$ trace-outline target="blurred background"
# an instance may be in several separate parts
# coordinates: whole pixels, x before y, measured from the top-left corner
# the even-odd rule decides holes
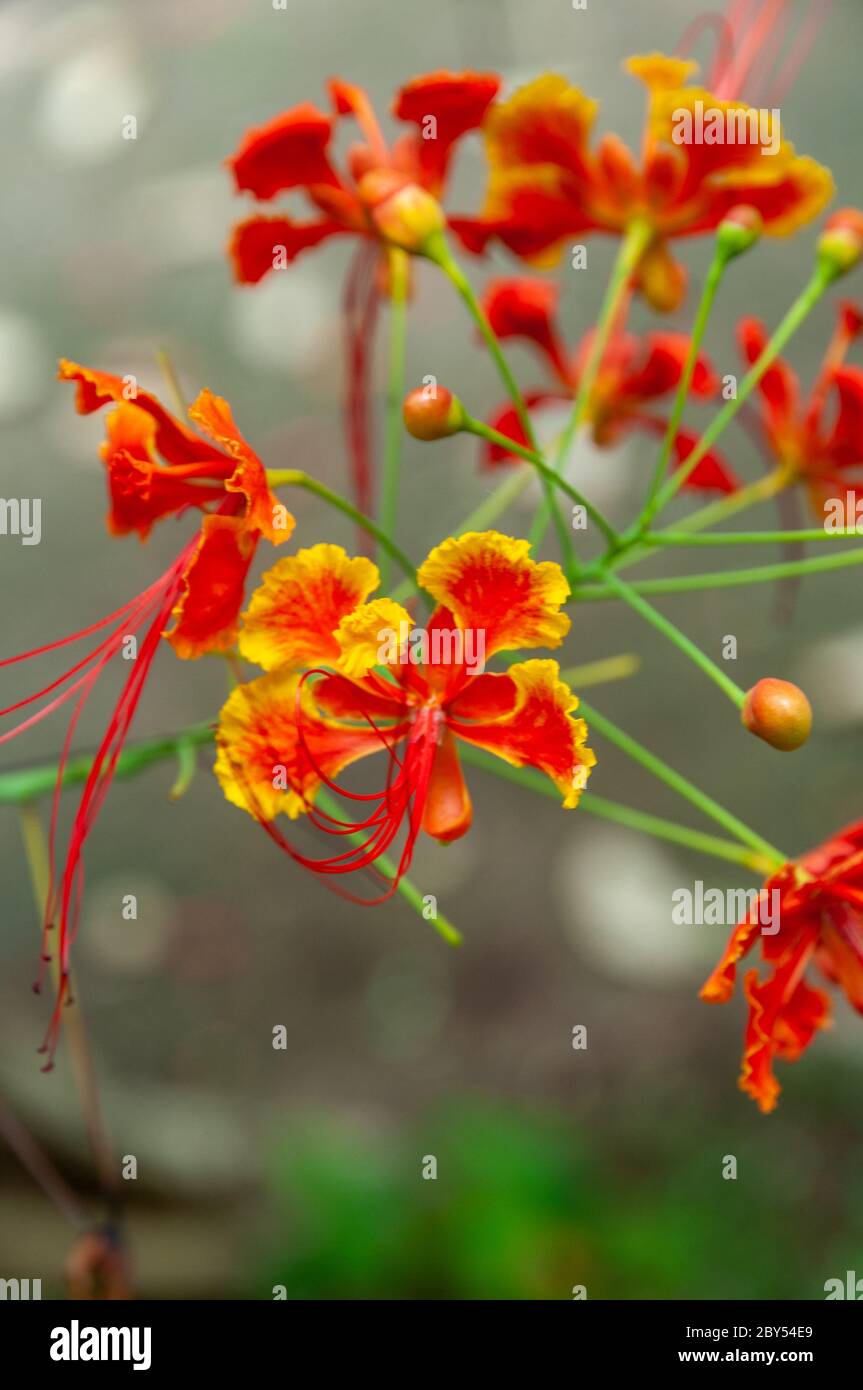
[[[863,1268],[863,1030],[838,1000],[835,1028],[781,1076],[780,1109],[767,1119],[736,1090],[744,1007],[705,1008],[696,991],[725,943],[726,928],[673,926],[670,895],[676,887],[754,885],[740,872],[556,806],[473,769],[474,829],[457,845],[420,845],[411,874],[465,933],[465,945],[451,950],[398,899],[375,911],[347,905],[292,865],[218,791],[205,749],[197,779],[177,805],[166,800],[177,769],[165,764],[115,787],[87,850],[88,884],[75,960],[114,1154],[137,1158],[138,1179],[121,1183],[136,1295],[157,1298],[311,1297],[568,1298],[582,1284],[591,1298],[820,1298],[825,1279]],[[42,544],[0,536],[3,655],[27,649],[90,623],[145,587],[174,557],[192,522],[166,523],[146,546],[105,536],[100,416],[82,419],[53,373],[61,355],[163,388],[153,352],[168,349],[189,398],[205,385],[230,399],[241,428],[270,467],[300,466],[347,491],[341,424],[340,289],[350,250],[335,241],[251,290],[233,285],[224,253],[231,223],[248,213],[221,164],[248,127],[305,98],[325,105],[324,80],[335,73],[367,87],[381,113],[407,78],[438,67],[500,70],[510,87],[553,67],[603,101],[598,124],[638,146],[644,95],[619,66],[627,54],[673,47],[702,7],[688,0],[592,0],[579,12],[566,0],[315,0],[195,0],[7,2],[0,5],[0,155],[5,193],[0,262],[0,492],[42,498]],[[792,856],[862,814],[863,640],[857,571],[809,579],[782,621],[770,586],[666,599],[663,608],[718,661],[725,635],[737,636],[739,685],[769,673],[802,682],[816,707],[816,735],[791,759],[745,737],[721,693],[617,605],[577,609],[563,664],[634,652],[643,660],[637,677],[589,693],[591,701]],[[30,992],[38,955],[37,925],[15,807],[0,806],[0,1116],[28,1130],[85,1205],[94,1201],[93,1174],[64,1049],[53,1074],[41,1075],[37,1053],[50,1005]],[[841,204],[860,204],[859,75],[863,10],[837,2],[782,109],[783,136],[834,170]],[[492,370],[452,294],[421,266],[410,316],[409,375],[455,383],[475,414],[489,413],[501,396]],[[401,543],[418,560],[493,486],[467,441],[432,447],[405,441]],[[42,1278],[45,1296],[61,1297],[73,1229],[0,1139],[0,1277]],[[733,268],[707,336],[719,372],[739,372],[733,324],[745,312],[774,324],[809,275],[816,229],[766,244]],[[213,717],[228,688],[222,662],[180,663],[164,648],[136,717],[135,738]],[[635,438],[613,453],[585,449],[578,480],[619,519],[632,518],[654,447]],[[599,740],[591,791],[696,825],[695,814]],[[563,319],[573,344],[596,315],[614,247],[591,240],[588,272],[563,271]],[[309,498],[292,496],[299,542],[355,540],[349,527]],[[56,757],[65,726],[61,715],[3,749],[2,769]],[[808,385],[833,327],[833,302],[810,318],[789,354]],[[478,141],[465,142],[450,206],[478,208],[485,185]],[[98,740],[117,692],[102,683],[76,735],[82,749]],[[754,479],[764,464],[739,430],[722,443],[737,472]],[[33,689],[33,670],[3,672],[3,705]],[[681,250],[697,295],[710,248],[694,242]],[[469,267],[476,283],[519,267],[498,253]],[[644,573],[714,567],[677,555],[645,564]],[[525,385],[543,380],[539,366],[516,347],[510,355]],[[126,894],[138,897],[137,921],[122,919]],[[737,1181],[721,1177],[727,1155],[737,1157]],[[128,114],[137,117],[137,140],[120,135]],[[688,329],[691,301],[667,326]],[[576,1026],[587,1028],[586,1050],[571,1045]],[[633,325],[655,326],[639,303]]]

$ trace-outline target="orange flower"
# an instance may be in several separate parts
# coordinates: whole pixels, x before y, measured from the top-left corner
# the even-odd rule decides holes
[[[228,163],[239,191],[251,192],[259,201],[268,201],[283,192],[301,188],[318,215],[311,221],[299,222],[288,216],[255,216],[235,227],[230,249],[236,277],[243,283],[256,283],[279,263],[292,262],[301,252],[332,237],[346,234],[375,242],[402,245],[401,239],[389,236],[395,199],[406,226],[430,213],[430,203],[443,195],[455,146],[464,134],[478,127],[500,84],[492,74],[436,72],[414,78],[397,92],[392,113],[413,128],[388,147],[367,94],[359,87],[336,78],[328,86],[335,113],[333,117],[307,102],[287,110],[263,126],[249,131]],[[349,150],[346,173],[339,172],[332,162],[330,149],[337,119],[353,116],[364,140]],[[456,217],[449,223],[457,234],[470,222]]]
[[[455,148],[463,135],[478,127],[500,84],[492,74],[436,72],[415,78],[397,92],[392,113],[410,127],[391,147],[386,142],[366,92],[337,78],[328,84],[335,115],[330,115],[307,102],[286,111],[263,126],[249,131],[228,163],[238,190],[267,203],[279,193],[301,190],[317,215],[301,222],[288,215],[254,215],[234,228],[229,249],[236,280],[247,285],[257,283],[271,271],[291,263],[304,251],[336,236],[348,235],[358,246],[344,288],[346,409],[345,419],[354,493],[360,511],[370,512],[373,501],[373,466],[369,409],[371,361],[381,293],[389,293],[404,277],[387,252],[395,246],[414,251],[447,223],[438,201],[443,196]],[[345,172],[338,171],[330,156],[337,123],[346,116],[355,119],[363,139],[349,150]],[[463,240],[472,234],[472,219],[453,217],[448,225]]]
[[[830,1000],[823,990],[811,986],[803,976],[812,964],[828,982],[839,985],[856,1011],[863,1013],[863,820],[849,826],[798,861],[785,865],[766,881],[762,894],[775,895],[765,900],[772,925],[778,921],[778,932],[764,931],[753,911],[735,928],[721,961],[701,991],[701,998],[710,1003],[725,1003],[733,993],[738,962],[752,949],[760,933],[762,958],[768,972],[762,981],[754,968],[745,975],[744,990],[749,1006],[740,1087],[757,1102],[764,1114],[774,1109],[781,1089],[773,1073],[773,1059],[797,1060],[818,1031],[830,1024]]]
[[[847,350],[863,329],[863,313],[858,306],[846,301],[839,305],[837,325],[808,401],[802,401],[799,380],[790,366],[778,357],[763,375],[758,385],[761,404],[761,429],[769,453],[790,478],[804,483],[814,510],[821,520],[831,499],[840,498],[844,510],[848,490],[856,503],[855,488],[863,482],[863,367],[843,365]],[[739,323],[738,336],[743,356],[750,365],[759,357],[769,338],[763,324],[755,318],[746,318]],[[856,522],[853,514],[848,523],[852,528]]]
[[[792,146],[780,141],[774,154],[765,154],[774,132],[757,131],[757,138],[719,143],[687,141],[686,121],[693,122],[691,135],[701,130],[698,112],[718,112],[716,126],[748,123],[750,108],[738,101],[723,101],[706,90],[685,85],[698,64],[657,54],[629,59],[625,67],[646,84],[649,93],[648,114],[640,165],[616,134],[605,135],[592,151],[590,140],[597,104],[559,75],[542,76],[491,108],[484,123],[491,173],[487,200],[480,225],[466,228],[468,248],[479,252],[495,236],[517,255],[541,267],[556,263],[570,239],[596,230],[621,235],[636,221],[647,222],[652,234],[636,271],[636,283],[656,310],[673,310],[685,293],[685,271],[671,258],[669,240],[714,230],[734,204],[750,204],[762,215],[765,234],[787,235],[812,219],[830,198],[834,187],[829,172],[811,159],[797,156]]]
[[[369,599],[380,581],[376,566],[364,558],[349,558],[339,546],[318,545],[276,563],[251,599],[240,638],[240,653],[269,673],[233,691],[220,717],[216,772],[228,800],[252,814],[294,859],[321,874],[342,874],[371,866],[406,827],[396,878],[375,902],[389,896],[406,870],[420,830],[446,843],[469,829],[473,811],[457,753],[457,739],[492,752],[512,764],[539,768],[555,782],[568,808],[576,805],[594,762],[584,721],[573,717],[578,699],[560,679],[556,661],[535,659],[511,665],[505,673],[484,672],[485,658],[524,647],[558,647],[571,623],[560,609],[570,590],[558,564],[530,560],[528,542],[485,531],[450,539],[435,548],[418,571],[418,582],[439,604],[425,627],[416,627],[408,611],[389,598]],[[315,826],[341,837],[356,831],[358,843],[329,858],[310,858],[291,847],[273,823],[279,812],[294,818],[306,812]],[[354,762],[382,749],[389,755],[389,774],[383,791],[367,796],[336,787],[333,778]],[[337,820],[314,806],[315,794],[323,785],[364,806],[358,821]]]
[[[689,349],[688,336],[664,332],[650,333],[643,340],[617,331],[609,339],[586,413],[595,444],[613,446],[631,429],[640,429],[661,437],[666,433],[667,422],[648,408],[654,402],[673,394],[681,381]],[[551,282],[525,276],[490,281],[483,296],[483,308],[498,339],[518,339],[534,343],[557,385],[524,393],[530,411],[574,399],[594,335],[587,333],[574,354],[565,348],[557,318],[559,287]],[[696,467],[684,485],[690,488],[723,493],[735,492],[739,482],[717,452],[709,451]],[[705,354],[698,355],[690,390],[695,399],[706,400],[715,395],[719,382]],[[513,405],[504,404],[489,422],[493,428],[524,446],[528,443]],[[681,465],[698,442],[698,435],[681,428],[675,437],[674,460]],[[483,445],[482,461],[489,466],[518,461],[503,446],[492,443]]]
[[[277,544],[289,537],[295,521],[270,493],[263,465],[238,432],[226,402],[204,390],[189,411],[205,438],[171,415],[152,394],[135,389],[133,381],[61,361],[59,378],[77,383],[77,410],[86,415],[113,401],[102,457],[107,471],[109,498],[108,528],[114,535],[136,532],[143,541],[156,521],[197,508],[205,514],[195,537],[185,544],[175,562],[142,593],[88,628],[0,662],[2,668],[100,635],[96,646],[58,679],[0,712],[5,717],[51,696],[40,708],[0,736],[0,744],[15,738],[72,699],[74,703],[59,762],[52,814],[54,828],[73,736],[84,704],[104,671],[121,656],[130,661],[122,691],[91,766],[73,821],[62,871],[57,876],[52,829],[50,881],[44,924],[43,970],[53,948],[60,960],[60,986],[45,1044],[50,1068],[59,1030],[61,1010],[69,991],[69,951],[76,932],[83,882],[83,849],[108,790],[162,636],[183,659],[229,649],[235,644],[246,576],[261,536]],[[52,945],[55,926],[59,928],[56,945]]]

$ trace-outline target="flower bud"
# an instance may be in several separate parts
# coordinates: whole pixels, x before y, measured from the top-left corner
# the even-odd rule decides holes
[[[828,273],[831,280],[838,278],[854,268],[863,256],[863,212],[852,208],[845,208],[838,211],[829,218],[818,244],[819,265]]]
[[[728,211],[717,229],[717,245],[728,260],[746,251],[759,240],[763,229],[763,219],[757,209],[748,204],[738,204]]]
[[[358,185],[359,196],[377,232],[389,243],[410,253],[422,255],[433,254],[436,242],[440,240],[446,225],[446,218],[440,203],[420,185],[408,181],[395,171],[378,169],[363,176]]]
[[[774,678],[763,678],[747,692],[741,714],[742,722],[749,731],[781,751],[793,751],[808,740],[812,725],[812,712],[810,703],[802,690],[792,683]]]
[[[433,441],[454,435],[464,428],[466,417],[461,401],[444,386],[424,386],[413,390],[405,398],[403,405],[403,419],[408,432],[416,438],[425,441]]]

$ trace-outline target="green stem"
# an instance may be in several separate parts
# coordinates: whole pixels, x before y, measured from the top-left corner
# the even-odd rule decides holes
[[[589,727],[605,737],[628,756],[722,827],[743,844],[748,846],[776,868],[787,861],[786,856],[702,791],[598,712],[582,700],[578,713],[587,720]]]
[[[633,582],[628,586],[633,593],[655,595],[681,593],[742,586],[841,569],[863,563],[863,547],[836,555],[820,556],[727,572],[719,572]],[[619,596],[609,578],[609,582],[602,584],[578,584],[575,597],[578,601],[593,602],[606,600]]]
[[[683,463],[666,482],[645,510],[641,529],[646,530],[653,517],[667,505],[745,403],[770,366],[821,298],[831,281],[831,273],[820,261],[809,282],[792,305],[754,364],[740,384],[735,398],[727,402],[714,418],[697,445]]]
[[[668,547],[718,546],[729,545],[832,541],[842,539],[859,539],[862,533],[856,530],[825,531],[823,527],[803,530],[713,533],[704,535],[692,535],[684,531],[665,531],[647,534],[643,539],[645,545]]]
[[[501,348],[500,343],[466,275],[447,249],[443,248],[437,262],[461,297],[484,340],[515,410],[524,435],[533,449],[538,449],[531,419],[518,383]],[[544,477],[545,504],[555,521],[561,552],[569,571],[577,569],[577,559],[571,532],[559,511],[554,493],[548,481]]]
[[[159,762],[179,756],[185,750],[214,742],[215,724],[203,723],[182,729],[174,736],[146,741],[126,748],[118,760],[114,774],[115,779],[130,777]],[[57,765],[53,764],[30,769],[0,774],[0,804],[20,804],[26,808],[28,803],[53,791],[57,780]],[[65,787],[86,781],[93,763],[93,755],[86,754],[68,760],[61,784]],[[424,917],[424,896],[409,879],[403,877],[398,884],[398,892],[420,915]],[[442,937],[454,945],[461,941],[460,935],[445,916],[438,915],[433,924]],[[337,818],[339,814],[337,804],[322,787],[317,799],[327,812]],[[384,874],[391,878],[395,876],[395,866],[385,855],[374,861]],[[363,838],[359,834],[353,838],[355,842]]]
[[[697,311],[684,370],[679,383],[672,412],[645,502],[645,511],[649,514],[655,498],[667,474],[673,446],[676,440],[692,381],[701,345],[716,295],[729,259],[727,251],[717,245],[706,279]]]
[[[693,642],[665,617],[644,600],[634,588],[609,571],[607,584],[610,589],[689,658],[732,702],[738,709],[742,708],[746,694]]]
[[[363,528],[376,539],[388,554],[408,576],[411,594],[417,592],[415,566],[380,526],[345,499],[318,480],[301,470],[291,469],[267,470],[267,480],[270,487],[293,486],[309,492],[321,499]]]
[[[395,536],[398,514],[402,430],[402,406],[405,393],[405,368],[408,272],[408,258],[405,252],[393,248],[390,254],[391,292],[390,352],[386,412],[383,475],[379,518],[382,533],[390,537]],[[387,589],[391,576],[391,552],[385,549],[380,566],[382,588]]]
[[[757,873],[768,874],[774,869],[774,861],[743,846],[618,803],[585,791],[579,801],[579,810],[645,834],[701,852],[726,861],[743,865]],[[560,793],[551,781],[541,773],[532,769],[515,767],[483,750],[465,745],[461,751],[466,762],[559,803]]]
[[[577,433],[584,422],[590,400],[621,302],[629,281],[653,233],[648,223],[637,219],[629,227],[621,243],[607,287],[594,333],[590,352],[581,374],[572,412],[561,436],[553,465],[554,472],[560,475],[568,459]],[[538,513],[530,537],[531,542],[536,548],[541,543],[547,528],[550,513],[547,501]]]

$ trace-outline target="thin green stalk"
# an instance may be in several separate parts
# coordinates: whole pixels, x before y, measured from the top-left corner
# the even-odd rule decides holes
[[[794,472],[784,465],[780,465],[755,481],[728,495],[697,510],[677,523],[675,530],[698,533],[727,520],[752,506],[773,498],[793,483],[795,476]]]
[[[652,235],[651,226],[646,222],[637,219],[629,227],[621,243],[607,287],[594,333],[591,349],[581,375],[572,411],[560,439],[553,465],[554,472],[560,475],[569,456],[578,431],[584,422],[590,400],[621,302],[631,277]],[[536,548],[541,542],[547,529],[550,513],[547,501],[538,513],[529,538]]]
[[[724,532],[701,535],[680,531],[665,531],[647,534],[643,539],[643,543],[650,546],[673,547],[722,546],[746,544],[802,543],[861,538],[863,532],[855,530],[827,531],[823,527],[801,530],[746,532]]]
[[[732,702],[738,709],[742,708],[746,694],[693,642],[665,617],[644,600],[633,588],[609,570],[608,575],[608,586],[612,591],[688,657]]]
[[[718,803],[670,767],[582,699],[578,713],[586,719],[590,728],[606,738],[624,753],[718,824],[743,844],[748,846],[776,868],[787,860],[785,856]]]
[[[775,868],[774,861],[743,846],[618,803],[588,792],[583,792],[577,809],[636,831],[744,866],[756,873],[767,875]],[[541,773],[529,768],[514,767],[482,749],[465,746],[461,750],[465,761],[486,771],[560,803],[560,793],[551,781]]]
[[[484,340],[515,410],[524,435],[533,449],[537,450],[537,443],[531,420],[521,390],[502,349],[499,341],[467,277],[445,245],[436,260],[462,299]],[[560,513],[554,493],[548,480],[543,478],[543,486],[548,514],[554,518],[562,555],[569,570],[577,569],[577,558],[571,532]]]
[[[863,547],[836,555],[820,556],[727,572],[719,572],[633,582],[627,586],[636,595],[656,595],[681,593],[735,587],[842,569],[863,563]],[[580,602],[604,601],[620,596],[610,581],[603,584],[579,584],[575,597]]]
[[[728,252],[723,246],[717,245],[705,282],[695,319],[684,369],[677,391],[672,411],[646,499],[645,508],[649,512],[655,498],[667,474],[673,448],[680,426],[704,334],[729,258]]]
[[[292,486],[300,488],[313,494],[349,518],[372,535],[409,578],[411,594],[417,592],[415,567],[405,554],[379,525],[330,488],[304,471],[295,469],[266,470],[269,487]]]
[[[405,391],[405,369],[408,275],[409,271],[408,258],[405,252],[395,248],[390,251],[390,268],[391,276],[389,368],[386,408],[384,458],[379,519],[381,531],[391,538],[396,534],[400,478],[401,444],[403,429],[402,408]],[[382,588],[387,589],[391,576],[391,552],[385,548],[380,565]]]
[[[178,757],[190,748],[212,743],[215,737],[215,725],[211,722],[188,727],[169,737],[144,741],[126,748],[118,760],[114,774],[115,779],[130,777],[157,763],[173,757]],[[30,802],[53,791],[57,778],[57,764],[0,774],[0,804],[18,804],[27,809]],[[93,755],[86,754],[68,760],[61,783],[65,787],[86,781],[93,763]],[[424,896],[408,878],[402,878],[397,889],[402,897],[423,917],[425,905]],[[439,915],[432,923],[442,936],[453,945],[462,939],[447,918]],[[338,805],[327,797],[326,790],[322,788],[317,802],[338,819]],[[395,867],[385,855],[375,862],[388,877],[395,877]],[[25,820],[31,832],[33,826]]]
[[[740,384],[735,398],[728,401],[717,414],[685,461],[665,483],[643,514],[642,529],[646,530],[653,518],[666,506],[736,415],[773,362],[822,297],[833,277],[823,263],[819,262],[810,280],[789,310],[752,367]]]

